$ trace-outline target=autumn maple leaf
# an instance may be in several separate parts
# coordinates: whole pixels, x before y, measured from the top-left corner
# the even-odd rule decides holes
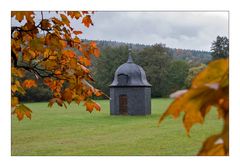
[[[24,85],[22,86],[26,88],[37,87],[36,81],[34,80],[25,80],[22,85]]]

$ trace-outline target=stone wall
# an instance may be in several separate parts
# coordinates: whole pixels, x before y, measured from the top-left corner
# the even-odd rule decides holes
[[[110,90],[110,98],[111,96],[110,103],[110,114],[113,115],[119,115],[119,96],[122,95],[127,95],[127,99],[128,106],[127,111],[128,109],[128,115],[144,115],[151,114],[151,88],[149,87],[111,87]]]

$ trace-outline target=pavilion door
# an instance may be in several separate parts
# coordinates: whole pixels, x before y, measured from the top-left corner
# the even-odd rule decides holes
[[[127,115],[128,113],[127,107],[128,109],[127,102],[127,96],[125,95],[120,95],[119,98],[119,113],[122,115]]]

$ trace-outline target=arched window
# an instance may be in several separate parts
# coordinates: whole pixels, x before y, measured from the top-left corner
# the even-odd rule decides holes
[[[124,74],[119,74],[118,77],[118,84],[121,85],[127,85],[128,81],[128,76]]]

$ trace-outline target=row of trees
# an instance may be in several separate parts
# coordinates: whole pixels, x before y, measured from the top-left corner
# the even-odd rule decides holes
[[[208,61],[209,57],[206,52],[202,52],[204,56],[198,56],[198,59],[186,59],[182,56],[176,56],[176,50],[165,47],[165,45],[161,44],[157,44],[152,46],[140,45],[133,45],[132,55],[135,63],[143,67],[146,73],[148,81],[152,84],[152,97],[168,97],[171,93],[176,91],[176,90],[188,88],[190,87],[192,79],[201,71],[205,68]],[[92,57],[91,67],[90,68],[95,82],[92,82],[93,86],[101,90],[106,94],[109,95],[109,86],[113,80],[114,74],[117,68],[122,64],[126,62],[128,55],[128,48],[129,44],[125,43],[119,43],[108,41],[98,41],[101,51],[101,58],[99,59]],[[47,101],[52,95],[52,93],[46,85],[40,80],[38,80],[38,87],[31,89],[27,90],[27,96],[20,96],[20,99],[24,101]],[[228,39],[225,37],[220,37],[218,36],[212,44],[212,59],[223,58],[220,53],[224,53],[224,55],[228,56],[226,53],[228,49]],[[30,78],[34,79],[34,76],[30,73],[26,73],[26,78]],[[190,55],[190,50],[182,50],[179,52],[189,52]],[[201,52],[200,51],[195,53],[191,53],[191,55]],[[103,97],[97,97],[100,98],[105,98]]]

